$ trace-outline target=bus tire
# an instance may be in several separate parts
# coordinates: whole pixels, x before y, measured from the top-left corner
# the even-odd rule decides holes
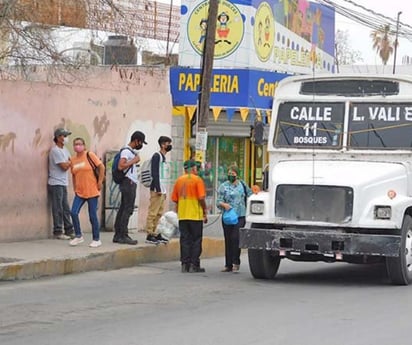
[[[401,232],[401,241],[400,252],[398,257],[386,257],[386,266],[389,277],[393,285],[409,285],[412,281],[412,219],[410,215],[405,215],[403,221]]]
[[[276,276],[280,263],[281,258],[278,256],[273,256],[269,251],[256,249],[248,249],[248,256],[250,272],[255,279],[272,279]]]

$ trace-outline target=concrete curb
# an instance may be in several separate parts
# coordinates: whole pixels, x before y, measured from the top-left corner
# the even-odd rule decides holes
[[[149,246],[123,247],[109,251],[89,253],[85,255],[79,256],[48,258],[40,260],[11,262],[0,264],[0,281],[27,280],[50,276],[54,276],[92,271],[101,270],[110,270],[131,267],[141,264],[153,262],[178,261],[180,257],[180,248],[178,239],[172,239],[168,245]],[[202,258],[224,256],[224,240],[220,238],[203,237],[203,245]]]

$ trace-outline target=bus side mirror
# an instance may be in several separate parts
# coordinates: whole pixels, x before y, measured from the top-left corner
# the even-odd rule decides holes
[[[261,145],[263,144],[265,140],[264,135],[264,123],[261,121],[256,121],[254,127],[253,132],[254,130],[253,136],[253,140],[256,146],[257,145]]]

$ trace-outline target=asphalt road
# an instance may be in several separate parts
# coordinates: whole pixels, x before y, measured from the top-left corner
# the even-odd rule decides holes
[[[220,273],[224,258],[207,259],[202,262],[208,272],[201,274],[181,274],[179,262],[149,264],[133,268],[106,272],[94,272],[34,281],[0,283],[0,345],[7,345],[112,344],[165,345],[218,345],[222,344],[251,345],[308,345],[321,344],[344,345],[394,345],[409,343],[412,336],[412,324],[408,316],[412,306],[412,287],[391,286],[382,266],[364,266],[344,264],[298,263],[283,261],[276,280],[270,281],[254,280],[249,273],[244,254],[240,274]]]

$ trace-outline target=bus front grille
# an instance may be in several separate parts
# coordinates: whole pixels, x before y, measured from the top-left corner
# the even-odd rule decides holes
[[[276,191],[275,216],[279,219],[291,221],[314,221],[334,223],[346,223],[350,221],[352,217],[353,203],[353,191],[351,187],[334,186],[312,185],[278,185]]]

